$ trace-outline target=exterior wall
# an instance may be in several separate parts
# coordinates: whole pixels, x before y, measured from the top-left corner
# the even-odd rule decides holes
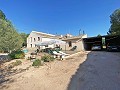
[[[51,38],[46,38],[44,37],[43,36],[42,41],[46,41],[55,40]]]
[[[61,50],[70,50],[75,46],[77,46],[76,51],[80,51],[85,49],[84,48],[83,41],[81,40],[77,42],[76,41],[78,40],[70,40],[65,42],[67,43],[63,45],[61,45],[59,46],[63,49]],[[71,41],[72,45],[73,46],[69,47],[69,41]]]
[[[78,46],[77,47],[76,51],[79,51],[84,50],[84,43],[82,39],[85,38],[87,38],[87,34],[83,35],[81,38],[77,39],[73,39],[69,40],[70,39],[66,40],[66,44],[65,45],[61,45],[61,48],[64,50],[71,50],[74,46]],[[73,46],[69,47],[69,43],[71,41],[72,45]]]
[[[35,45],[35,44],[39,44],[40,42],[54,40],[50,38],[46,38],[38,34],[34,33],[30,33],[30,34],[27,39],[27,48],[37,48]],[[48,47],[54,47],[54,45],[48,45]],[[45,47],[43,46],[40,47],[41,49]],[[40,39],[41,40],[38,40],[38,36]],[[34,39],[35,39],[35,40],[34,41]],[[32,47],[31,46],[32,44]]]
[[[40,43],[42,40],[42,36],[39,35],[34,33],[30,33],[30,34],[27,39],[27,48],[31,48],[35,48],[35,44]],[[38,37],[40,37],[40,40],[38,42]],[[35,39],[35,40],[34,41],[34,39]],[[32,44],[32,47],[31,46]]]
[[[82,40],[80,40],[80,41],[76,43],[77,48],[77,52],[78,51],[84,50],[84,45]],[[75,43],[74,42],[74,44],[75,44]]]

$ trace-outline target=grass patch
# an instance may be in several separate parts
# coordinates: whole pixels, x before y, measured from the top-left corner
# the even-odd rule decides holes
[[[13,62],[8,65],[8,67],[9,69],[14,68],[14,67],[22,64],[23,63],[19,60],[16,60],[16,62]]]
[[[43,65],[43,61],[39,59],[37,59],[33,62],[32,66],[37,67],[42,66]]]
[[[55,60],[53,56],[49,55],[45,55],[41,57],[41,60],[45,61],[43,62],[47,62],[54,61]]]

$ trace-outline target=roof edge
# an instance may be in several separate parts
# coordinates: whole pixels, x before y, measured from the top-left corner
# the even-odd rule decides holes
[[[56,36],[52,34],[49,34],[41,32],[35,31],[30,32],[33,33],[31,32],[36,33],[45,35],[52,36]]]

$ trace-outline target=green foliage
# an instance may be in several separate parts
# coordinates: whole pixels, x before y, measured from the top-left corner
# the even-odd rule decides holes
[[[33,62],[32,66],[38,67],[42,65],[42,64],[41,60],[37,59]]]
[[[108,32],[109,35],[120,35],[120,9],[115,10],[112,14],[113,15],[110,15],[111,20],[110,23],[111,21],[111,26]]]
[[[97,37],[101,37],[100,33],[99,35],[98,33]]]
[[[23,59],[25,56],[24,52],[23,52],[19,50],[15,51],[14,51],[9,54],[9,57],[12,59]]]
[[[24,58],[24,54],[22,53],[18,53],[20,54],[15,54],[15,59],[23,59]]]
[[[44,62],[49,62],[54,60],[54,57],[53,57],[49,55],[45,55],[41,57],[41,60],[37,59],[33,62],[32,66],[38,67],[43,65]]]
[[[49,62],[55,60],[53,59],[55,58],[50,55],[45,55],[41,57],[41,61],[42,60],[45,62]]]
[[[23,63],[19,60],[15,60],[17,61],[12,63],[14,65],[12,66],[17,66]]]
[[[0,10],[0,19],[1,19],[5,20],[6,18],[5,14]]]
[[[52,56],[50,56],[50,60],[53,61],[56,59]]]
[[[8,51],[16,49],[16,50],[20,48],[21,48],[23,41],[21,37],[12,24],[9,20],[7,20],[3,12],[0,10],[0,51]]]
[[[19,60],[16,60],[16,62],[13,62],[8,65],[8,67],[9,69],[14,68],[14,67],[22,64],[23,63]]]
[[[21,38],[22,36],[23,41],[22,46],[27,46],[27,38],[29,35],[30,34],[20,33]]]

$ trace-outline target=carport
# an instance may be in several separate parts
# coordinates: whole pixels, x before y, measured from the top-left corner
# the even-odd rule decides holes
[[[109,44],[119,45],[120,47],[120,36],[119,35],[115,35],[113,36],[105,36],[105,40],[106,46]]]
[[[91,49],[94,44],[98,44],[102,46],[102,37],[92,37],[88,38],[84,38],[83,40],[84,44],[84,49],[87,50],[91,50]]]
[[[103,38],[105,38],[105,45],[107,48],[107,45],[113,43],[111,44],[119,45],[120,47],[120,35],[108,35],[104,36],[94,37],[85,38],[83,39],[84,47],[85,50],[91,50],[92,46],[95,44],[100,44],[103,50]]]

